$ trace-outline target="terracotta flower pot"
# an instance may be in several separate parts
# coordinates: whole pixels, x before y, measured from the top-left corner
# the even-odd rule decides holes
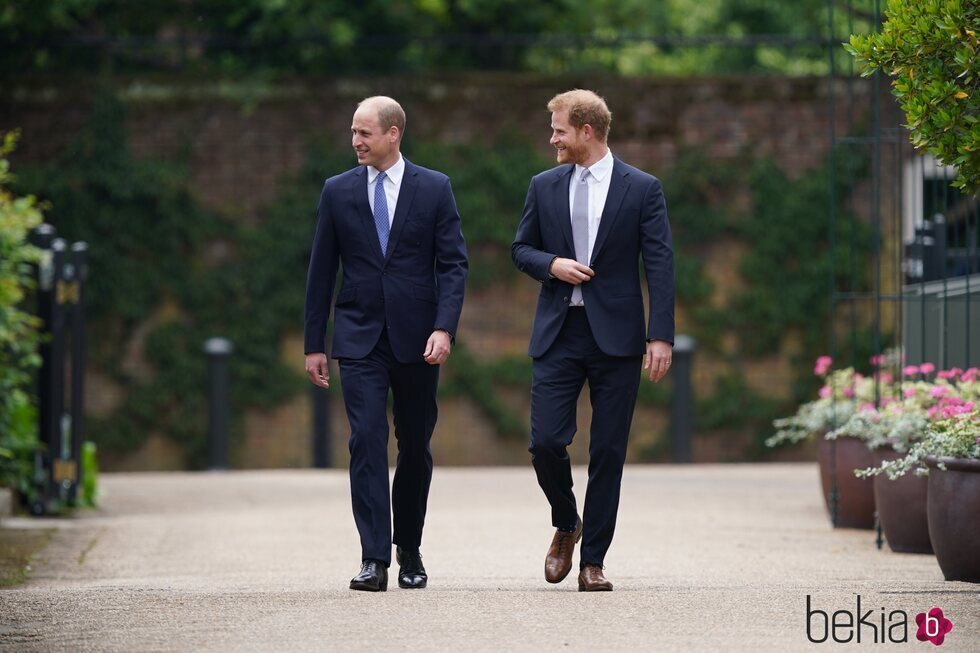
[[[930,457],[925,460],[929,468],[928,487],[928,522],[930,536],[937,560],[946,580],[980,583],[980,460]],[[943,471],[937,464],[939,460],[947,467]]]
[[[874,528],[874,517],[875,509],[873,485],[870,479],[860,479],[854,475],[854,470],[870,467],[873,463],[871,452],[863,441],[850,437],[840,437],[833,441],[821,438],[818,447],[818,456],[823,494],[834,528],[849,528],[870,529]],[[836,476],[837,498],[837,513],[835,521],[831,502],[832,480]]]
[[[911,471],[892,481],[884,474],[873,477],[874,498],[881,526],[889,546],[894,552],[931,554],[933,551],[929,535],[927,515],[927,495],[928,479]],[[872,452],[875,466],[879,466],[883,462],[905,457],[889,447],[876,449]]]

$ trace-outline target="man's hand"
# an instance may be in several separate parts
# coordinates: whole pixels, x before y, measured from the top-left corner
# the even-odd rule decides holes
[[[313,384],[325,388],[329,388],[329,371],[327,358],[324,353],[311,353],[306,355],[305,364],[305,368],[309,378]]]
[[[550,267],[549,271],[552,276],[573,285],[579,285],[584,282],[590,280],[594,275],[594,271],[590,268],[572,259],[564,258],[555,258]]]
[[[449,334],[443,330],[436,330],[429,337],[423,356],[426,362],[432,365],[439,365],[443,363],[448,359],[451,349],[451,339]]]
[[[647,351],[644,360],[643,370],[649,369],[649,379],[655,383],[662,379],[670,367],[672,358],[672,347],[670,343],[660,340],[654,340],[647,343]]]

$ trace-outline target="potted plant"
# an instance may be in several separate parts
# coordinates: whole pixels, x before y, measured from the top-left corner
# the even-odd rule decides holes
[[[899,366],[900,355],[872,357],[871,364],[881,368],[875,374],[879,389],[877,402],[859,405],[849,420],[831,435],[836,436],[845,435],[862,439],[871,451],[875,468],[881,467],[884,462],[903,457],[913,443],[922,437],[928,426],[930,415],[942,397],[952,397],[955,393],[949,372],[939,372],[934,382],[929,380],[936,367],[931,362],[902,369],[903,381],[895,382],[895,376],[885,369]],[[892,551],[907,553],[932,553],[926,514],[927,480],[914,475],[892,477],[886,474],[872,474],[874,497],[879,523]],[[862,473],[860,478],[865,478],[870,474]]]
[[[891,478],[899,478],[911,471],[918,475],[927,475],[927,517],[929,536],[940,566],[946,579],[980,582],[980,411],[976,398],[980,390],[976,367],[959,375],[957,386],[967,398],[944,395],[950,399],[938,402],[931,412],[931,417],[921,438],[911,443],[906,454],[857,473],[862,476],[884,474]]]
[[[910,475],[893,479],[886,474],[861,474],[858,478],[873,476],[872,485],[875,506],[880,524],[886,540],[893,551],[907,553],[932,553],[926,515],[927,479]],[[904,409],[899,402],[890,402],[879,409],[872,407],[859,408],[845,424],[829,435],[836,437],[847,436],[863,440],[871,454],[874,468],[878,468],[888,461],[892,461],[905,455],[912,443],[920,438],[928,426],[928,420],[924,413]]]
[[[822,355],[815,363],[814,374],[824,378],[826,384],[820,389],[818,399],[801,405],[795,415],[773,421],[777,432],[766,441],[767,446],[798,442],[807,438],[818,437],[818,459],[823,495],[833,526],[847,528],[874,528],[874,499],[871,481],[853,476],[852,469],[870,466],[873,462],[868,448],[858,439],[846,436],[838,437],[830,435],[851,417],[860,403],[867,403],[873,396],[874,388],[872,380],[848,368],[830,372],[832,358]]]
[[[860,405],[850,419],[836,433],[862,438],[874,454],[874,467],[859,472],[860,477],[874,476],[875,500],[880,523],[891,548],[896,552],[932,553],[927,520],[927,479],[923,476],[899,473],[897,468],[885,464],[905,457],[911,449],[927,432],[933,422],[944,419],[950,415],[969,410],[975,405],[979,384],[975,383],[976,371],[955,368],[939,372],[930,380],[935,368],[930,362],[917,366],[908,366],[903,369],[904,382],[886,384],[876,405]]]
[[[930,536],[941,569],[946,579],[980,583],[980,411],[975,409],[971,412],[951,417],[936,424],[928,440],[923,442],[922,450],[931,452],[924,460],[929,470],[927,510]]]

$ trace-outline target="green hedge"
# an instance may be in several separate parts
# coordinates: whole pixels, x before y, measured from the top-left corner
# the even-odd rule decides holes
[[[7,156],[14,148],[17,133],[9,133],[1,136],[0,149],[0,485],[27,491],[32,475],[32,455],[37,445],[37,409],[35,395],[32,391],[36,369],[40,366],[38,321],[24,305],[34,284],[32,264],[38,261],[39,251],[28,243],[29,233],[43,221],[38,203],[33,196],[16,196],[7,189],[12,177]]]

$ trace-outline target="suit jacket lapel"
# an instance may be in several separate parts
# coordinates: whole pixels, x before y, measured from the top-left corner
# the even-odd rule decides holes
[[[418,185],[418,173],[415,166],[405,159],[405,167],[393,219],[387,250],[386,260],[390,257],[396,246],[411,208]]]
[[[610,184],[605,204],[602,211],[600,222],[593,247],[590,262],[595,260],[607,238],[619,213],[619,209],[630,185],[627,179],[628,173],[623,170],[619,160],[614,158],[614,165],[611,173]]]
[[[569,195],[569,187],[575,166],[571,165],[564,170],[557,172],[555,181],[553,185],[553,200],[556,207],[559,226],[566,242],[571,258],[575,258],[574,240],[570,218]]]
[[[372,249],[380,261],[383,257],[377,231],[368,198],[368,177],[365,166],[360,166],[355,172],[351,188],[354,204],[362,226],[368,233],[368,242],[372,244]]]

